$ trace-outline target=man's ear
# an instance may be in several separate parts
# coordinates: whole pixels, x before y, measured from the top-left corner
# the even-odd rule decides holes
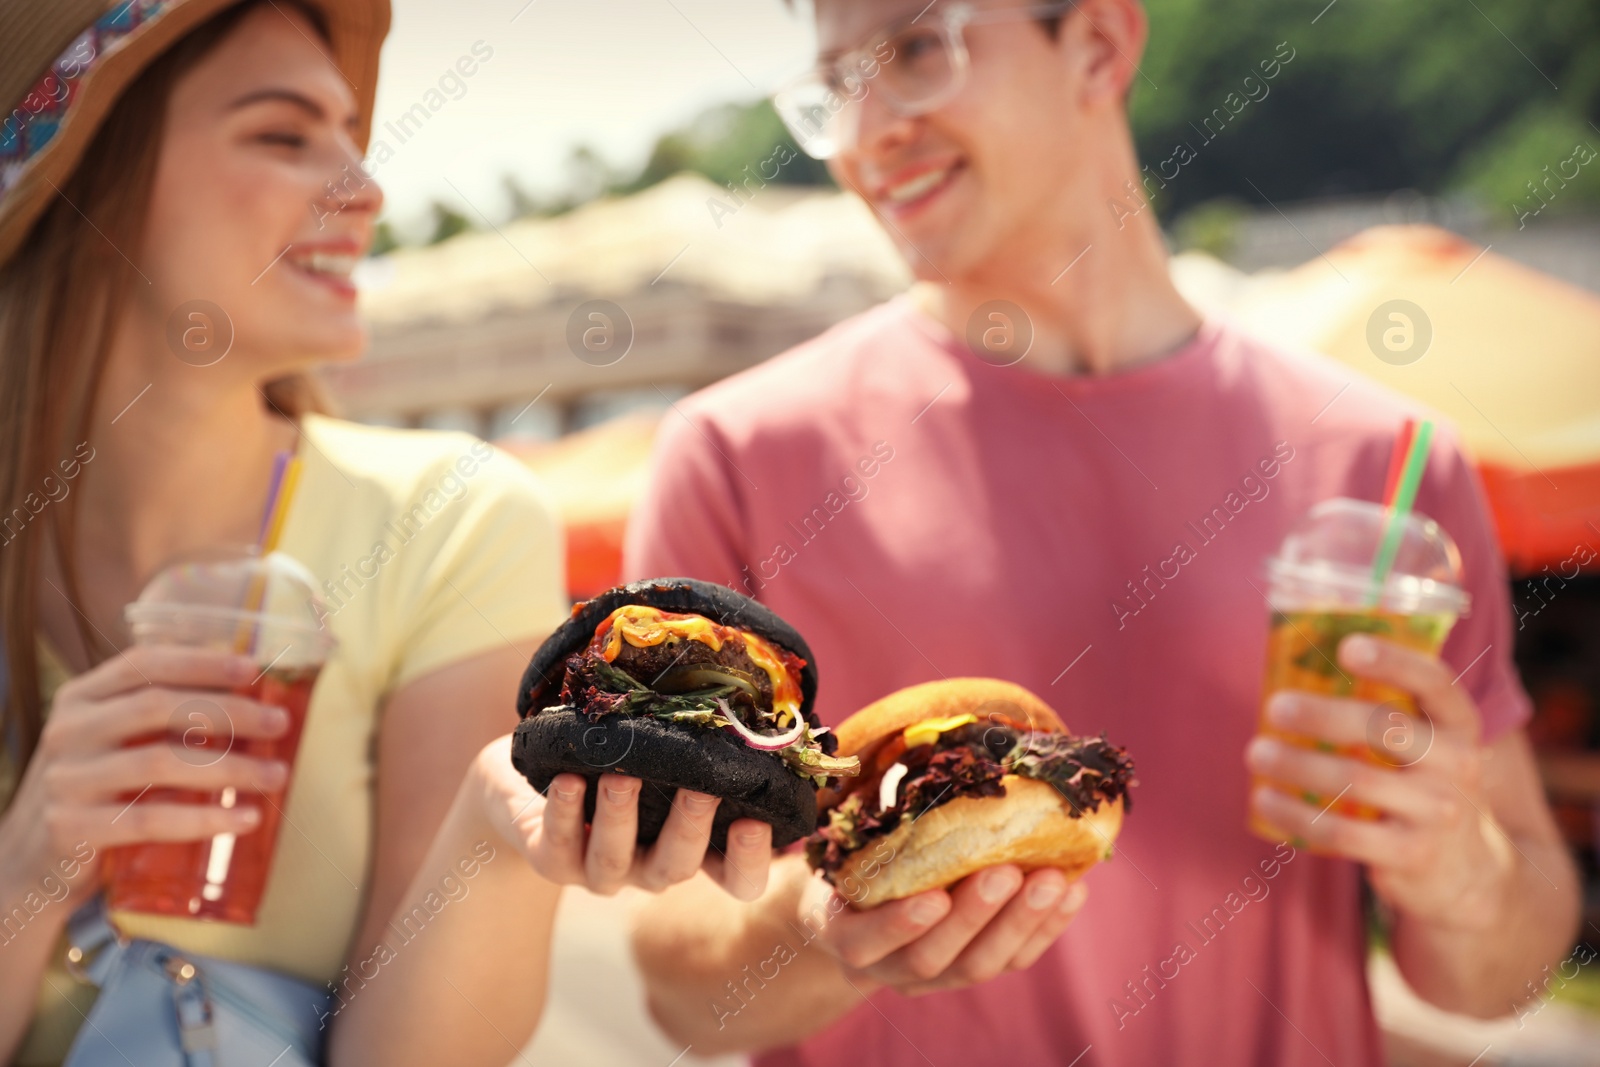
[[[1106,100],[1122,101],[1126,99],[1134,79],[1139,76],[1139,67],[1148,36],[1148,20],[1141,0],[1080,0],[1063,24],[1060,36],[1061,46],[1079,51],[1082,58],[1084,103],[1097,103]]]

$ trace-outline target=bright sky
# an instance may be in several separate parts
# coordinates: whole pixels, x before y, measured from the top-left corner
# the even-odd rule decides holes
[[[774,0],[394,0],[393,26],[383,51],[374,128],[374,151],[381,139],[393,154],[374,169],[388,196],[388,214],[401,224],[422,218],[431,199],[453,201],[479,226],[473,207],[497,222],[509,211],[501,176],[513,172],[526,188],[549,193],[565,187],[565,163],[572,145],[588,142],[613,164],[629,170],[642,164],[655,137],[718,102],[755,99],[803,68],[812,51],[811,23]],[[421,103],[430,117],[401,130],[400,117]],[[464,56],[477,70],[468,78],[450,72]]]

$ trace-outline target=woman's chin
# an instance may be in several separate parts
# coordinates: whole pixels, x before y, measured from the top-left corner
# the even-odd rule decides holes
[[[274,353],[281,357],[287,357],[298,366],[331,363],[347,363],[359,359],[366,351],[368,338],[365,326],[358,319],[347,322],[323,324],[301,321],[298,328],[289,333],[275,331],[273,336],[262,339],[262,343],[254,346],[257,351]]]

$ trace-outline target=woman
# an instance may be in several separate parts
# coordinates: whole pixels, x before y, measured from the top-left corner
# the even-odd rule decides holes
[[[659,844],[642,856],[633,849],[637,781],[607,775],[592,830],[584,830],[581,778],[559,777],[545,800],[510,768],[507,737],[519,675],[530,649],[565,615],[556,526],[530,475],[468,436],[362,428],[323,417],[307,371],[319,361],[356,358],[364,342],[349,274],[369,242],[382,193],[360,167],[387,7],[385,0],[115,0],[0,0],[0,103],[8,108],[0,149],[0,508],[0,624],[9,674],[0,765],[0,1061],[60,1063],[96,993],[68,976],[63,957],[66,919],[97,890],[106,847],[249,832],[260,820],[254,808],[126,802],[149,785],[253,791],[283,782],[290,768],[234,753],[201,768],[160,743],[131,743],[166,728],[176,707],[200,695],[224,705],[235,736],[273,736],[285,728],[277,710],[226,693],[260,668],[219,652],[130,647],[120,610],[164,563],[187,550],[254,541],[275,454],[295,450],[305,467],[279,547],[310,567],[329,595],[328,625],[340,642],[313,695],[266,896],[255,927],[115,914],[124,933],[326,985],[329,1063],[504,1063],[533,1030],[541,1008],[558,884],[664,887],[701,867],[715,799],[683,793]],[[746,823],[732,833],[725,880],[742,897],[760,893],[769,853],[765,827]],[[396,944],[393,925],[469,862],[474,873],[418,936]]]

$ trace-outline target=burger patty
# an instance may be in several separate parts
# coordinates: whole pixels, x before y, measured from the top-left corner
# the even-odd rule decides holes
[[[1003,776],[1010,773],[1045,781],[1057,788],[1076,816],[1122,797],[1129,808],[1128,786],[1133,784],[1133,765],[1122,748],[1109,744],[1104,738],[1078,738],[1063,734],[1026,732],[1008,726],[974,723],[941,734],[935,743],[908,748],[898,761],[909,769],[896,788],[895,803],[881,810],[875,785],[854,792],[830,814],[829,823],[805,843],[810,865],[830,876],[853,854],[874,838],[893,832],[905,818],[915,819],[931,809],[961,797],[1004,797]]]
[[[700,666],[730,669],[750,682],[760,694],[758,703],[761,710],[771,711],[773,698],[773,688],[769,675],[749,657],[742,641],[725,640],[717,650],[698,640],[672,639],[657,645],[636,646],[623,639],[613,665],[625,671],[636,680],[654,689],[669,681],[671,674],[683,669]],[[747,693],[743,702],[750,702]],[[730,697],[731,702],[742,702]]]

